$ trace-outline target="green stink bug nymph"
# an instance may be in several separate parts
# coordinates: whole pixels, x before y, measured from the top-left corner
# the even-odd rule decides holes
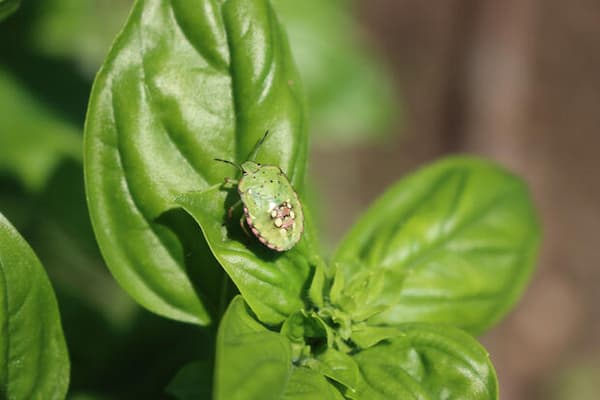
[[[268,130],[263,137],[256,145],[248,159],[240,166],[230,161],[219,159],[215,159],[235,165],[243,172],[239,181],[226,178],[226,183],[236,186],[241,199],[230,210],[229,214],[231,217],[231,210],[242,203],[244,213],[240,222],[241,226],[245,230],[244,221],[259,241],[269,248],[278,251],[285,251],[291,249],[301,238],[304,227],[304,218],[300,201],[295,191],[284,172],[276,165],[263,165],[253,160],[258,149],[267,136]]]

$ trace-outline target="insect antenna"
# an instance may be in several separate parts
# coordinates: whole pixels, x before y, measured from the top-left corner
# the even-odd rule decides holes
[[[241,172],[242,170],[241,166],[234,162],[227,160],[216,158],[213,159],[216,161],[223,162],[234,166],[240,170]]]
[[[254,160],[259,149],[266,139],[269,133],[269,130],[266,130],[262,138],[258,140],[248,157],[247,159],[250,161],[254,161]]]

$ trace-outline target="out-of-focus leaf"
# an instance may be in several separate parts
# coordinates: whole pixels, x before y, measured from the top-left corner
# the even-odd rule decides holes
[[[349,0],[272,0],[288,32],[292,49],[307,90],[310,107],[311,124],[314,130],[318,132],[317,140],[342,142],[376,137],[388,132],[391,124],[398,114],[398,105],[394,95],[394,86],[390,73],[379,56],[369,46],[365,34],[353,13],[353,2]]]
[[[113,40],[126,18],[127,14],[131,8],[132,0],[36,0],[36,15],[32,22],[31,40],[36,49],[42,53],[50,56],[68,58],[76,61],[83,73],[89,77],[93,76],[104,59]]]
[[[551,380],[551,384],[543,388],[544,398],[555,400],[596,400],[600,391],[600,360],[597,359],[584,362],[578,365],[572,366],[562,371],[559,376]]]
[[[33,96],[8,73],[0,68],[0,174],[12,174],[18,177],[29,190],[36,191],[44,186],[56,167],[65,158],[81,160],[82,145],[81,134],[76,128],[59,117]]]
[[[200,324],[209,323],[209,311],[199,297],[212,298],[205,292],[219,286],[218,279],[221,270],[203,244],[200,261],[187,263],[183,240],[201,243],[202,237],[192,219],[177,213],[175,199],[183,193],[201,191],[236,173],[234,167],[213,161],[215,157],[243,161],[267,128],[271,133],[258,153],[260,162],[278,165],[285,171],[297,189],[301,189],[305,170],[307,143],[304,115],[304,100],[285,36],[268,1],[233,0],[221,1],[208,0],[178,1],[138,0],[94,84],[86,122],[85,153],[86,188],[91,217],[102,253],[117,281],[141,304],[160,315]],[[225,210],[224,203],[210,205]]]
[[[208,361],[197,361],[185,365],[177,374],[169,384],[166,389],[167,393],[174,396],[178,400],[189,400],[210,399],[212,395],[213,367]]]
[[[30,247],[6,219],[0,213],[0,397],[10,399],[63,399],[67,391],[69,380],[69,361],[57,304],[52,287],[42,266]]]
[[[48,182],[45,190],[35,197],[34,206],[31,210],[33,220],[27,231],[27,239],[43,262],[58,294],[61,289],[68,291],[70,295],[85,303],[104,316],[113,328],[120,329],[130,325],[133,314],[139,310],[136,303],[120,288],[107,270],[97,247],[86,207],[82,165],[74,162],[64,162],[56,171]]]
[[[17,10],[19,6],[21,1],[19,0],[0,0],[0,22],[13,13]]]
[[[526,186],[521,180],[491,163],[477,159],[456,157],[440,161],[417,172],[404,179],[387,191],[369,210],[353,228],[338,250],[334,260],[344,272],[347,282],[356,272],[356,265],[362,265],[364,270],[388,275],[386,279],[373,287],[378,288],[378,303],[392,307],[368,320],[372,324],[393,325],[405,322],[425,322],[450,324],[475,333],[481,333],[502,317],[518,299],[533,270],[539,242],[540,230]],[[349,295],[360,296],[360,289],[357,285]]]

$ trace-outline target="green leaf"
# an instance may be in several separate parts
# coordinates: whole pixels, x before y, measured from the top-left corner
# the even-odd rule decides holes
[[[425,322],[450,324],[475,333],[481,333],[501,318],[519,298],[532,272],[538,248],[540,231],[526,186],[516,177],[491,163],[473,158],[455,157],[438,162],[411,175],[394,186],[379,199],[352,229],[337,251],[334,259],[341,268],[353,268],[357,259],[368,269],[397,278],[385,280],[380,296],[389,299],[389,309],[371,318],[369,322],[373,324],[394,325],[406,322]]]
[[[472,337],[457,329],[445,326],[436,326],[423,324],[403,325],[397,337],[380,343],[376,346],[358,353],[354,357],[360,368],[362,379],[357,393],[346,393],[348,398],[373,400],[408,399],[430,400],[447,399],[492,400],[498,398],[498,387],[494,370],[484,349]]]
[[[69,361],[57,304],[51,285],[42,266],[30,247],[7,220],[0,213],[0,394],[0,398],[17,399],[62,399],[66,396],[69,380]]]
[[[177,374],[169,384],[166,389],[167,393],[173,396],[178,400],[188,400],[209,399],[212,395],[212,364],[206,361],[197,361],[185,365]]]
[[[281,327],[280,333],[289,340],[292,348],[292,361],[297,364],[302,363],[304,366],[305,360],[312,359],[312,350],[315,349],[321,352],[329,347],[333,345],[334,333],[332,329],[314,312],[307,313],[304,309],[294,313],[287,318]]]
[[[281,400],[340,400],[344,399],[341,393],[319,373],[310,369],[302,367],[294,367],[291,375],[287,383],[286,390]]]
[[[291,250],[278,254],[262,245],[253,237],[245,237],[236,221],[227,219],[225,207],[227,193],[217,186],[202,192],[189,193],[179,197],[178,201],[185,210],[195,218],[207,239],[213,253],[236,285],[246,301],[262,322],[275,325],[284,321],[288,316],[304,307],[303,297],[306,291],[306,283],[310,276],[315,257],[314,253],[306,236]]]
[[[215,388],[214,400],[245,400],[249,399],[274,400],[311,400],[317,398],[325,400],[334,400],[343,399],[339,391],[318,372],[305,367],[297,367],[292,364],[291,342],[282,335],[268,330],[253,317],[241,296],[237,296],[232,301],[223,317],[218,331]]]
[[[20,0],[0,0],[0,22],[16,11],[19,8],[20,4]]]
[[[372,326],[365,323],[352,324],[351,340],[360,348],[367,349],[384,340],[398,336],[398,328],[390,326]]]
[[[252,317],[247,309],[241,296],[237,296],[232,301],[222,320],[218,331],[215,388],[214,400],[281,399],[292,371],[291,349],[289,341],[277,333],[269,331]]]
[[[312,359],[308,360],[305,364],[306,366],[319,372],[324,376],[340,383],[352,391],[356,390],[359,378],[359,371],[356,362],[348,355],[332,348],[329,348],[317,355]]]
[[[389,269],[367,268],[360,262],[354,262],[354,260],[345,260],[343,265],[336,265],[336,272],[331,289],[330,298],[332,302],[348,313],[354,322],[364,321],[370,317],[379,313],[388,308],[390,304],[395,304],[401,295],[400,287],[390,288],[387,282],[402,282],[405,273],[398,269]]]
[[[137,0],[124,28],[112,48],[94,84],[87,116],[85,135],[85,165],[86,187],[90,213],[101,250],[113,275],[131,296],[150,310],[167,317],[202,324],[209,323],[208,307],[199,300],[198,294],[210,298],[205,292],[216,286],[215,262],[203,248],[201,261],[186,265],[183,238],[200,241],[200,234],[190,229],[188,220],[179,215],[176,222],[161,220],[166,212],[176,207],[175,199],[183,193],[204,190],[236,172],[233,167],[213,161],[215,157],[241,162],[268,128],[270,135],[257,155],[261,162],[279,165],[287,174],[296,188],[301,190],[305,169],[307,147],[303,96],[284,34],[267,0],[176,0],[169,2],[154,0]],[[215,224],[217,215],[213,212],[210,224]],[[201,275],[193,280],[189,275]]]
[[[291,46],[301,74],[306,85],[311,111],[311,125],[319,134],[317,140],[333,140],[346,142],[377,137],[389,131],[390,126],[398,114],[398,105],[394,95],[394,84],[389,70],[384,64],[381,58],[366,39],[366,33],[354,15],[355,2],[348,0],[274,0],[273,3],[289,33]]]
[[[281,327],[281,333],[292,342],[303,343],[307,340],[311,341],[322,340],[323,344],[331,345],[332,336],[332,332],[325,322],[314,313],[307,313],[304,309],[289,316]]]
[[[309,289],[308,295],[310,300],[312,304],[318,308],[322,308],[324,305],[324,293],[326,286],[326,272],[324,268],[317,266],[314,271],[314,275],[313,275]]]
[[[0,107],[2,114],[0,121],[0,173],[9,173],[18,177],[25,187],[31,191],[38,191],[42,189],[60,162],[66,158],[80,160],[82,144],[80,132],[42,104],[31,94],[13,77],[7,72],[0,68]]]

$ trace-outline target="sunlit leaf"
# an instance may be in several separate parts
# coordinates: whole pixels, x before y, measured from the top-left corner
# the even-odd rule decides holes
[[[528,281],[534,266],[539,243],[540,231],[532,204],[526,187],[520,179],[491,163],[473,158],[449,158],[427,167],[405,178],[388,190],[357,223],[340,246],[334,259],[350,280],[356,271],[357,259],[364,270],[388,276],[378,287],[377,304],[392,307],[368,320],[373,324],[393,325],[405,322],[420,322],[443,323],[460,327],[474,333],[481,333],[502,317],[518,299]]]
[[[85,149],[86,188],[91,216],[103,255],[116,279],[141,304],[160,315],[206,325],[209,320],[208,306],[198,298],[210,299],[217,295],[208,293],[218,287],[220,270],[208,251],[198,228],[194,230],[189,219],[175,211],[175,199],[183,193],[201,191],[236,173],[235,168],[213,161],[215,157],[242,162],[267,129],[271,134],[257,155],[262,162],[278,165],[285,171],[297,189],[302,187],[306,156],[306,138],[303,97],[285,37],[268,1],[233,0],[223,1],[210,0],[176,1],[141,0],[136,2],[126,25],[116,41],[94,85],[87,117]],[[194,253],[186,248],[185,239],[203,248]],[[200,254],[195,261],[185,258],[190,254]]]

